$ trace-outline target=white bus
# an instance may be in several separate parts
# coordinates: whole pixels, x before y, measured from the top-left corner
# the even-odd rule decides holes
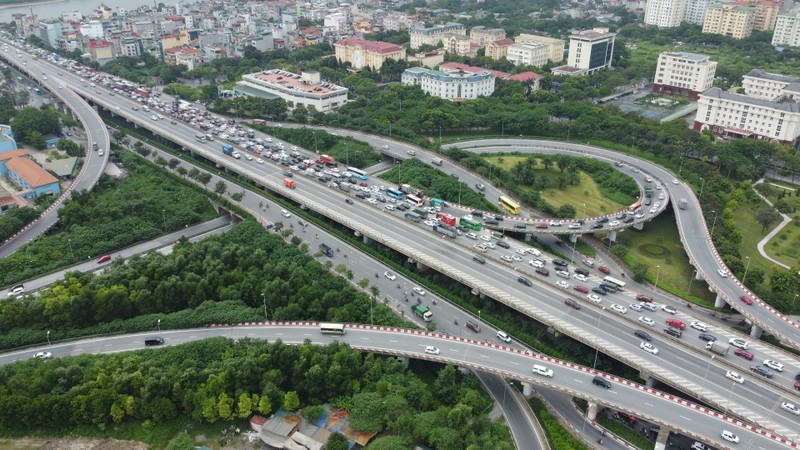
[[[332,334],[341,335],[345,334],[345,329],[344,324],[328,323],[320,323],[320,332],[324,334]]]
[[[625,289],[626,283],[622,281],[609,276],[607,276],[602,280],[606,283],[614,286],[621,291]]]
[[[413,206],[418,207],[419,207],[423,206],[424,202],[423,200],[416,196],[415,195],[407,194],[406,197],[406,201]]]
[[[368,180],[368,174],[365,172],[357,168],[353,167],[347,167],[347,171],[351,173],[351,175],[355,178],[360,179],[365,181]]]

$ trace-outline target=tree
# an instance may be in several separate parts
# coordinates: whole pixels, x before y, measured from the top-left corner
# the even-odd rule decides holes
[[[176,158],[171,158],[168,163],[169,168],[173,170],[175,170],[180,164],[180,160],[179,160]]]
[[[771,208],[764,208],[757,213],[755,217],[756,221],[762,226],[762,235],[764,232],[768,228],[776,222],[780,220],[780,215],[775,209]]]
[[[633,266],[632,270],[635,282],[640,282],[645,279],[648,272],[648,267],[644,264],[638,263]]]
[[[124,131],[118,130],[116,130],[112,132],[111,136],[112,138],[116,144],[120,144],[127,136],[127,135]]]
[[[206,172],[202,172],[196,177],[198,182],[205,187],[206,187],[209,182],[210,182],[212,178],[211,174],[210,174]]]
[[[214,190],[214,192],[221,195],[225,193],[227,191],[227,187],[226,183],[220,180],[216,184]]]
[[[237,405],[236,413],[236,417],[243,419],[247,419],[252,414],[253,404],[252,400],[249,394],[245,392],[245,393],[240,394]]]
[[[555,216],[559,218],[572,218],[576,217],[576,211],[575,207],[570,204],[565,204],[557,209]]]
[[[182,167],[177,167],[176,172],[177,173],[182,177],[186,177],[186,176],[188,172],[185,168],[181,166]]]
[[[195,167],[192,167],[188,172],[188,177],[192,179],[197,179],[200,174],[199,170]]]
[[[328,440],[326,444],[326,450],[349,450],[349,442],[345,436],[339,432],[335,432],[329,436]]]
[[[287,410],[293,411],[299,408],[300,404],[298,393],[295,391],[288,391],[284,396],[283,404],[283,408]]]
[[[192,437],[185,433],[180,433],[169,442],[165,450],[191,450],[195,448],[195,443]]]

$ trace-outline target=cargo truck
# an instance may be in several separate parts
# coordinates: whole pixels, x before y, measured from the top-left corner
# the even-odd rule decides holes
[[[418,316],[422,318],[426,322],[430,322],[432,318],[432,314],[428,307],[422,304],[417,304],[412,307],[412,311]]]
[[[222,150],[225,155],[227,155],[232,156],[234,152],[235,151],[233,146],[228,144],[223,144],[222,146]]]
[[[296,187],[295,183],[292,179],[286,178],[283,180],[283,184],[287,187],[291,189],[295,189]]]
[[[706,344],[706,349],[721,356],[727,355],[729,351],[729,344],[717,341],[711,341]]]
[[[457,233],[456,233],[454,229],[451,229],[443,226],[437,225],[432,226],[434,232],[439,233],[445,236],[452,238],[456,238]]]
[[[351,188],[350,189],[350,184],[346,183],[342,182],[344,183],[339,183],[339,184],[338,188],[342,191],[346,192],[350,192]]]
[[[424,219],[427,219],[428,217],[428,211],[424,209],[420,208],[417,208],[413,209],[413,212],[417,214]]]
[[[684,210],[687,208],[688,202],[686,198],[681,198],[679,201],[679,208],[683,210]]]
[[[430,161],[435,165],[441,166],[443,165],[443,161],[442,158],[435,157]]]

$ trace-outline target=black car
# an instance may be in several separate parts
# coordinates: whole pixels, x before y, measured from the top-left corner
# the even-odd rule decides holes
[[[708,333],[700,333],[699,336],[700,339],[709,342],[713,342],[717,340],[718,339],[714,336]]]
[[[483,218],[484,216],[483,212],[481,211],[474,211],[470,214],[474,217],[478,217]]]
[[[526,285],[527,286],[532,287],[533,285],[532,281],[525,277],[521,276],[516,280],[521,283]]]
[[[652,341],[652,337],[647,333],[641,330],[635,330],[634,335],[646,341]]]
[[[591,228],[594,229],[599,229],[603,228],[603,224],[601,223],[594,223]]]
[[[353,204],[353,202],[350,198],[346,198],[345,200],[346,204],[351,205]]]
[[[285,173],[284,171],[284,176],[289,177],[293,177],[293,173],[290,171],[286,171]]]
[[[595,287],[591,289],[592,291],[593,292],[599,295],[606,295],[606,291],[598,287]]]
[[[559,259],[552,260],[554,265],[560,267],[567,267],[568,265],[568,263],[564,261]]]
[[[518,223],[514,225],[515,228],[522,229],[526,229],[526,224],[522,223]]]
[[[366,199],[368,196],[369,195],[363,192],[359,192],[355,194],[355,196],[361,199]]]
[[[626,219],[622,222],[628,224],[633,222],[634,220],[634,218],[632,217],[630,217]]]
[[[538,274],[545,276],[549,276],[549,270],[542,268],[537,268],[535,272]]]
[[[493,219],[487,219],[484,221],[486,225],[498,225],[499,223],[497,220]]]
[[[589,272],[587,269],[578,267],[574,271],[575,273],[580,274],[585,276],[589,276]]]
[[[593,379],[592,383],[599,386],[609,389],[612,387],[610,382],[604,378],[600,376],[595,376]]]
[[[494,219],[498,221],[503,221],[504,219],[505,218],[501,215],[496,215]]]
[[[497,246],[502,248],[509,249],[510,249],[510,245],[508,242],[501,240],[496,243]]]
[[[609,222],[609,221],[608,217],[603,217],[596,222],[601,224]]]

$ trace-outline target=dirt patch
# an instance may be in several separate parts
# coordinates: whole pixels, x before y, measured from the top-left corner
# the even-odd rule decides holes
[[[125,441],[110,439],[69,438],[57,439],[46,439],[23,438],[11,440],[0,440],[0,450],[147,450],[147,445],[143,443],[134,441]]]

